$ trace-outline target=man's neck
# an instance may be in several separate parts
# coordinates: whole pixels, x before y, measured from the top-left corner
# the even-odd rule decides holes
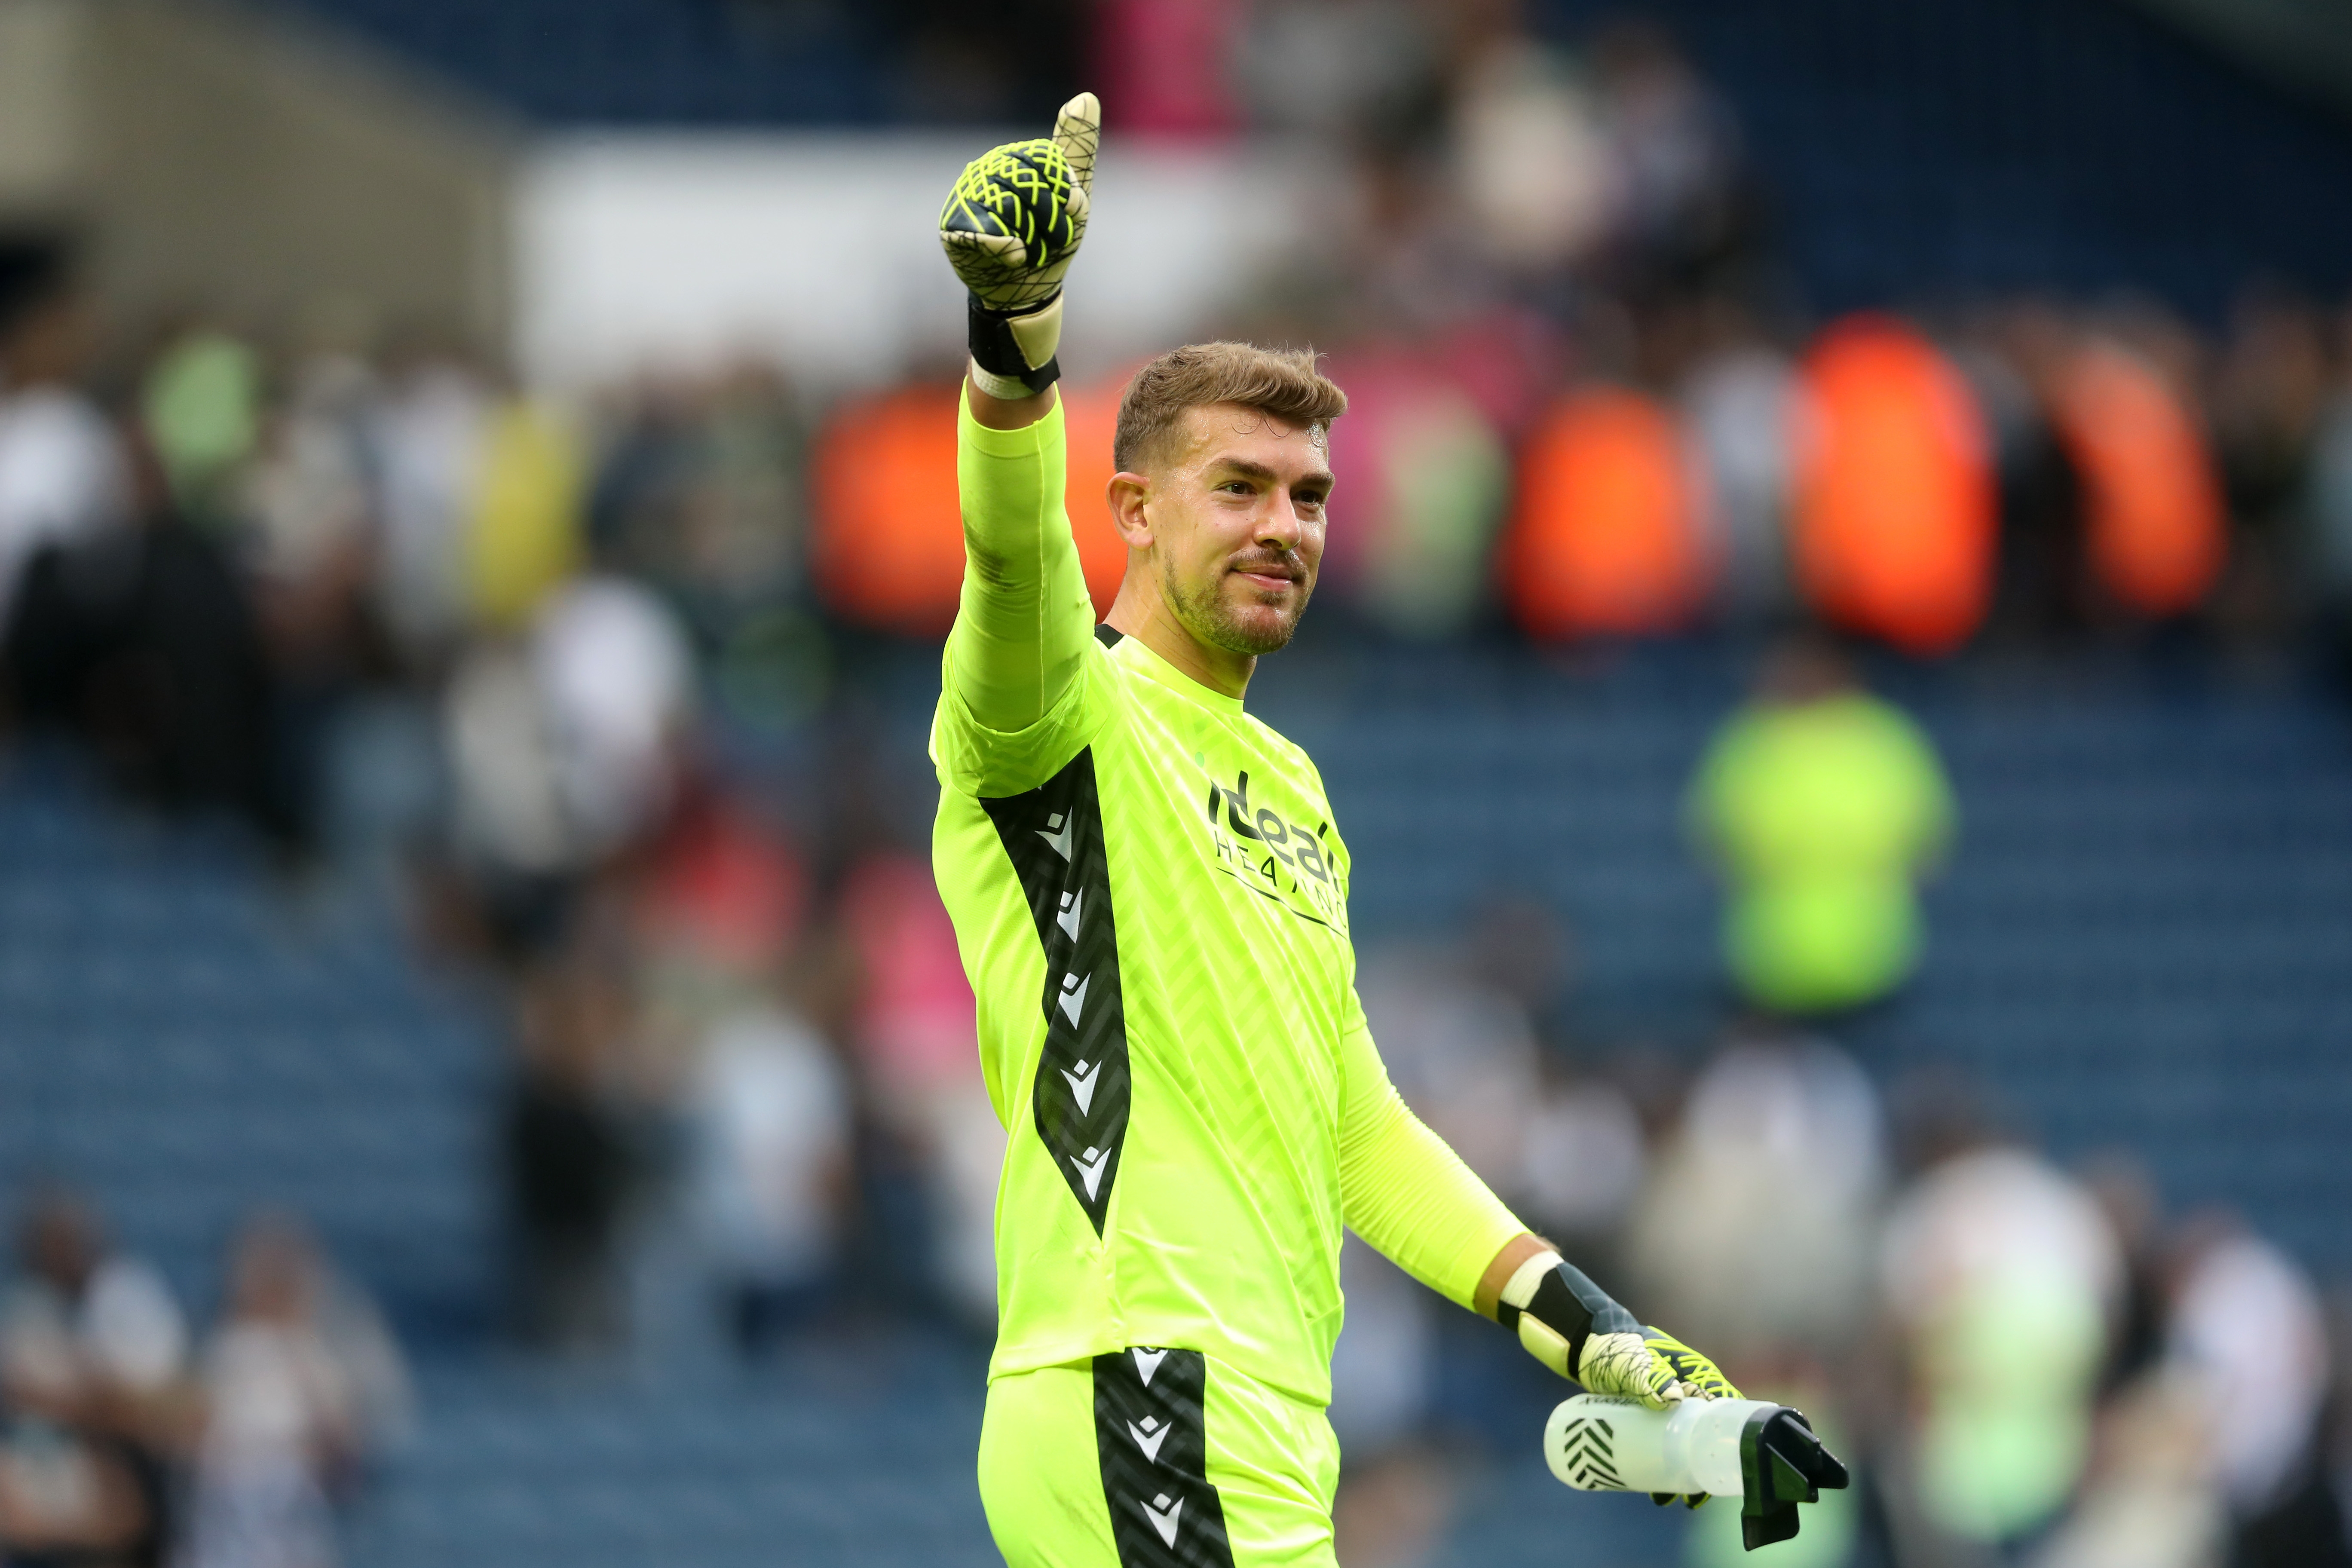
[[[1255,668],[1256,658],[1202,642],[1174,616],[1162,595],[1155,591],[1139,591],[1132,574],[1123,584],[1105,621],[1123,636],[1134,637],[1176,669],[1207,689],[1237,700],[1243,699]]]

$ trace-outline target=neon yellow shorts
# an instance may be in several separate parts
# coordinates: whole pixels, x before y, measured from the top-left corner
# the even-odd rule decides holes
[[[1001,1377],[989,1389],[979,1458],[979,1485],[995,1543],[1012,1568],[1335,1568],[1330,1508],[1339,1471],[1339,1444],[1321,1408],[1273,1390],[1191,1351],[1139,1347],[1076,1363]]]

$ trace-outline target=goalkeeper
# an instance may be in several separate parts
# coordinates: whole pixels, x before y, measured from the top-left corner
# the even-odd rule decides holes
[[[963,171],[941,216],[942,241],[970,295],[971,363],[960,417],[959,466],[967,565],[930,742],[941,786],[934,866],[979,1002],[980,1046],[991,1095],[1011,1137],[996,1210],[1000,1314],[978,1469],[993,1536],[1014,1568],[1333,1563],[1330,1510],[1339,1457],[1327,1419],[1343,1225],[1453,1300],[1502,1321],[1550,1371],[1654,1406],[1731,1392],[1706,1359],[1636,1320],[1524,1226],[1398,1099],[1358,1002],[1346,909],[1351,861],[1311,761],[1243,710],[1255,659],[1286,645],[1311,595],[1327,531],[1328,426],[1346,404],[1312,356],[1222,342],[1172,350],[1138,373],[1118,411],[1109,503],[1129,556],[1108,624],[1097,627],[1065,511],[1065,427],[1055,388],[1065,277],[1086,230],[1099,106],[1084,94],[1065,106],[1052,138],[996,148]]]

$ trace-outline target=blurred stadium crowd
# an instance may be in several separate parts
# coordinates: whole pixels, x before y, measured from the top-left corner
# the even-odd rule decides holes
[[[1725,1031],[1701,1061],[1581,1037],[1571,998],[1572,938],[1546,910],[1501,905],[1461,945],[1367,955],[1366,1005],[1404,1095],[1525,1215],[1756,1392],[1800,1403],[1871,1468],[1872,1489],[1824,1506],[1781,1563],[2345,1563],[2326,1312],[2298,1265],[2227,1215],[2164,1214],[2127,1158],[2070,1173],[2012,1140],[1968,1085],[1920,1081],[1885,1098],[1840,1042],[1857,1011],[1895,1005],[1921,944],[1912,895],[1967,817],[1916,727],[1859,687],[1854,649],[2060,660],[2086,645],[2340,667],[2352,618],[2352,306],[2255,286],[2224,322],[2191,323],[2152,299],[2000,298],[1811,321],[1775,262],[1771,202],[1744,164],[1737,119],[1660,31],[1629,23],[1572,52],[1517,29],[1503,8],[1365,4],[1106,7],[1105,27],[1145,30],[1102,89],[1115,134],[1251,127],[1313,135],[1346,156],[1345,218],[1306,269],[1264,279],[1225,330],[1323,347],[1352,405],[1333,436],[1339,499],[1314,639],[1497,641],[1600,658],[1627,637],[1712,637],[1771,656],[1691,785],[1693,843],[1727,878]],[[404,889],[422,947],[498,984],[512,1024],[500,1144],[513,1238],[507,1328],[547,1356],[598,1358],[629,1342],[628,1257],[688,1235],[721,1334],[750,1357],[854,1304],[912,1300],[984,1332],[999,1130],[977,1074],[971,996],[929,870],[919,802],[896,798],[841,678],[870,648],[938,636],[955,609],[954,368],[922,363],[886,391],[805,384],[788,364],[741,363],[546,399],[468,347],[334,321],[93,321],[65,247],[26,242],[0,277],[0,625],[16,724],[75,735],[134,799],[246,816],[277,848],[289,883],[373,878]],[[328,1562],[323,1510],[405,1419],[398,1352],[290,1221],[262,1221],[239,1243],[229,1304],[199,1356],[165,1290],[56,1194],[35,1202],[1,1339],[0,1546],[8,1562],[158,1562],[164,1499],[179,1500],[179,1556],[205,1567]],[[1350,1458],[1341,1548],[1353,1568],[1421,1561],[1450,1507],[1440,1310],[1370,1253],[1350,1252],[1336,1415]],[[1119,375],[1069,385],[1073,516],[1098,603],[1123,564],[1100,506]],[[1693,1538],[1694,1562],[1732,1562],[1738,1533],[1719,1506]]]

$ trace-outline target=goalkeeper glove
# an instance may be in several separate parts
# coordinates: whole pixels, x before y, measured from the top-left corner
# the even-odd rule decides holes
[[[1547,1250],[1524,1261],[1506,1285],[1497,1306],[1498,1321],[1517,1331],[1524,1347],[1553,1372],[1580,1383],[1589,1394],[1632,1399],[1653,1410],[1664,1411],[1685,1398],[1738,1398],[1738,1394],[1709,1359],[1654,1327],[1643,1328],[1631,1313],[1557,1254]],[[1695,1510],[1707,1500],[1703,1492],[1685,1500]],[[1662,1506],[1675,1498],[1664,1493],[1653,1496]]]
[[[1655,1328],[1643,1328],[1632,1314],[1555,1252],[1546,1251],[1526,1259],[1505,1285],[1497,1308],[1498,1321],[1517,1331],[1525,1349],[1557,1373],[1580,1383],[1590,1394],[1634,1399],[1649,1408],[1662,1411],[1683,1398],[1738,1397],[1737,1392],[1706,1357]]]
[[[1055,355],[1061,326],[1063,279],[1085,234],[1099,132],[1100,104],[1093,93],[1079,93],[1062,107],[1052,137],[999,145],[966,166],[950,195],[940,217],[940,238],[950,263],[970,290],[968,313],[972,381],[982,393],[1010,401],[1042,393],[1059,377]]]

